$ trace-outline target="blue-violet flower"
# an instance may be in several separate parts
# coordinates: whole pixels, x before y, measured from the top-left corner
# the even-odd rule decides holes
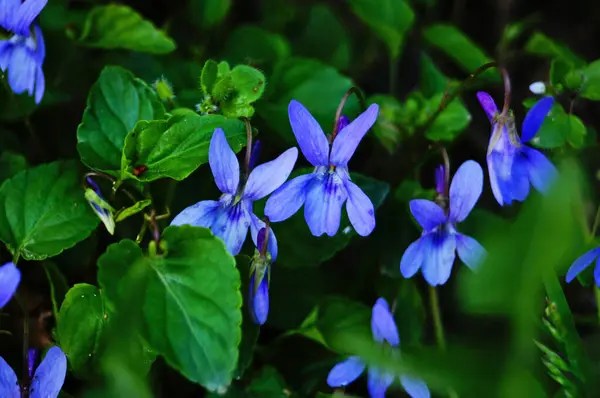
[[[249,308],[251,316],[254,322],[259,325],[263,325],[267,320],[269,309],[269,294],[270,272],[272,258],[268,251],[265,240],[267,239],[267,228],[261,228],[257,237],[257,249],[252,261],[250,272],[249,295]]]
[[[223,130],[217,127],[212,137],[209,148],[209,163],[217,186],[223,194],[218,201],[207,200],[199,202],[186,208],[173,219],[170,225],[178,225],[189,224],[195,226],[210,228],[215,235],[223,239],[228,250],[233,255],[237,255],[240,251],[250,227],[252,240],[257,245],[257,236],[260,229],[265,227],[265,223],[253,213],[253,202],[262,199],[271,193],[285,182],[292,170],[297,159],[298,151],[295,147],[290,148],[274,160],[260,165],[253,169],[246,180],[240,178],[240,167],[234,152],[229,145]],[[274,261],[277,256],[277,241],[270,228],[268,241],[269,251]]]
[[[21,274],[19,270],[13,262],[8,262],[0,267],[0,308],[4,307],[10,300],[13,296],[16,291],[21,279]]]
[[[528,112],[523,122],[521,138],[518,136],[513,115],[503,115],[499,113],[496,105],[490,95],[484,92],[478,92],[477,96],[492,125],[492,132],[486,156],[491,188],[496,199],[501,206],[509,205],[514,201],[524,201],[529,194],[530,184],[541,193],[546,193],[558,174],[554,165],[539,151],[524,145],[536,135],[554,102],[553,97],[545,97],[539,100]]]
[[[455,225],[465,219],[474,207],[482,192],[483,184],[483,171],[480,165],[474,161],[470,160],[463,163],[458,169],[449,188],[448,208],[444,209],[434,202],[424,199],[415,199],[410,202],[410,209],[412,214],[423,229],[422,236],[408,247],[402,257],[400,264],[400,271],[405,278],[410,278],[420,269],[425,279],[431,286],[442,285],[449,279],[456,252],[462,261],[472,269],[478,266],[485,257],[486,251],[476,240],[457,231]],[[444,173],[436,171],[439,186],[439,175]],[[446,193],[446,188],[441,190]]]
[[[304,203],[304,218],[313,236],[329,235],[334,237],[340,226],[342,204],[347,200],[346,208],[350,222],[359,235],[366,236],[370,234],[375,226],[374,206],[367,195],[351,180],[348,170],[348,163],[362,138],[375,122],[379,109],[378,104],[373,104],[353,121],[346,126],[344,120],[336,126],[339,130],[331,145],[319,124],[304,106],[293,99],[289,105],[288,111],[291,126],[301,150],[305,157],[315,168],[312,173],[296,177],[283,185],[268,199],[264,212],[270,220],[275,222],[285,220],[297,212]]]
[[[596,259],[596,267],[594,271],[594,276],[596,285],[600,288],[600,246],[587,252],[581,256],[572,264],[567,273],[566,278],[566,282],[569,283],[580,273],[586,268]]]
[[[34,96],[36,104],[41,102],[45,88],[45,81],[42,67],[45,56],[45,42],[39,25],[32,23],[46,5],[47,0],[7,0],[0,0],[0,27],[13,34],[8,38],[0,41],[0,69],[4,72],[8,71],[8,82],[14,93],[19,94],[27,92],[30,96]]]
[[[376,342],[384,344],[387,343],[393,347],[398,347],[400,343],[400,337],[393,316],[385,299],[379,297],[372,309],[371,327],[373,338]],[[351,356],[346,360],[335,365],[328,374],[327,381],[328,385],[333,388],[348,385],[358,378],[364,371],[366,367],[365,363],[359,356]],[[368,370],[368,389],[371,398],[384,398],[387,390],[394,380],[394,375],[388,372],[371,366]],[[402,375],[399,380],[406,392],[413,398],[430,398],[430,393],[428,387],[422,380],[406,375]]]
[[[57,346],[53,346],[47,352],[45,357],[35,371],[29,387],[29,398],[56,398],[60,392],[66,375],[67,365],[67,359],[63,351]],[[22,396],[16,374],[7,362],[1,356],[0,358],[0,396],[3,397],[18,398]]]

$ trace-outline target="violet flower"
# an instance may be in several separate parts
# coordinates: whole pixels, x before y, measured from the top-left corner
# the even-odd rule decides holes
[[[265,241],[267,234],[267,228],[261,228],[257,237],[257,252],[253,258],[250,271],[249,298],[249,308],[251,316],[254,322],[259,325],[263,325],[267,320],[269,309],[269,294],[270,270],[272,258],[268,250],[265,250]]]
[[[318,123],[305,107],[297,101],[291,100],[288,110],[290,123],[301,150],[305,157],[315,168],[312,173],[299,176],[287,182],[271,195],[266,204],[265,213],[270,220],[275,222],[282,221],[292,216],[304,205],[304,217],[313,236],[329,235],[334,237],[340,226],[342,207],[345,201],[349,220],[359,235],[366,236],[372,232],[375,226],[374,206],[367,195],[351,180],[348,169],[348,164],[362,138],[375,122],[379,109],[378,104],[373,104],[353,121],[344,127],[345,120],[338,124],[338,132],[331,145]]]
[[[4,307],[11,299],[15,293],[19,284],[21,280],[21,273],[18,269],[13,262],[8,262],[0,267],[0,308]]]

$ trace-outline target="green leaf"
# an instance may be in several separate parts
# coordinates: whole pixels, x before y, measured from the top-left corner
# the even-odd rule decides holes
[[[555,87],[559,85],[565,84],[565,79],[568,74],[573,70],[573,66],[566,61],[559,58],[557,58],[552,61],[550,69],[549,78],[551,85]]]
[[[88,46],[110,49],[119,48],[156,54],[165,54],[176,50],[176,44],[172,39],[128,6],[115,4],[93,7],[87,17],[79,41]]]
[[[295,47],[297,54],[303,56],[310,58],[315,58],[333,66],[340,70],[344,70],[349,67],[351,58],[351,43],[347,32],[337,16],[329,7],[321,4],[317,4],[311,7],[307,24]]]
[[[221,23],[228,13],[231,7],[231,0],[191,0],[188,4],[188,8],[190,19],[203,29],[209,29]]]
[[[208,154],[210,141],[216,128],[222,128],[234,152],[239,152],[246,143],[246,133],[244,123],[239,120],[232,120],[220,115],[204,115],[191,114],[180,116],[175,116],[166,121],[140,121],[126,137],[123,152],[121,171],[121,178],[147,182],[163,178],[171,178],[180,181],[187,177],[202,164],[208,162]],[[142,165],[146,166],[147,170],[135,176],[135,168]]]
[[[201,89],[205,95],[210,95],[217,80],[218,72],[218,64],[214,61],[209,59],[205,63],[202,69],[200,80],[201,84]]]
[[[246,389],[247,394],[251,397],[264,398],[270,397],[274,398],[279,397],[283,398],[289,396],[289,391],[287,391],[285,381],[282,376],[278,373],[276,369],[270,366],[266,366],[261,369],[257,376],[255,376],[250,384]]]
[[[99,347],[102,334],[107,322],[107,315],[103,303],[101,291],[97,287],[83,283],[74,285],[68,292],[60,309],[60,316],[57,329],[60,346],[67,356],[71,369],[78,374],[86,374],[93,370],[91,366]]]
[[[467,73],[472,73],[480,67],[485,64],[493,60],[486,55],[482,49],[454,25],[439,24],[435,24],[424,29],[423,36],[426,42],[443,52]],[[497,70],[487,70],[480,75],[481,78],[495,81],[499,81],[500,77]]]
[[[98,80],[91,88],[82,121],[77,130],[77,148],[82,160],[88,167],[106,172],[117,178],[121,167],[121,158],[125,138],[139,120],[151,120],[164,118],[165,109],[153,90],[143,81],[134,77],[129,71],[116,66],[107,66],[103,70]]]
[[[585,67],[582,72],[583,77],[581,86],[580,95],[585,98],[596,101],[600,100],[600,60],[596,60]]]
[[[239,103],[248,104],[258,100],[264,92],[266,80],[264,74],[255,68],[244,65],[236,65],[231,71],[231,77],[234,89],[236,92],[236,97],[235,101]]]
[[[62,162],[58,161],[22,171],[4,183],[0,188],[0,238],[7,246],[13,256],[21,256],[29,260],[40,260],[57,255],[89,236],[98,224],[98,220],[84,198],[79,179],[75,162]]]
[[[50,288],[50,296],[53,307],[53,311],[57,320],[60,318],[59,310],[59,306],[63,301],[69,289],[66,278],[55,263],[51,261],[45,261],[42,263]]]
[[[544,120],[540,129],[536,135],[530,142],[537,147],[550,149],[564,146],[568,141],[572,146],[577,148],[583,146],[587,132],[584,123],[576,116],[571,114],[567,114],[564,109],[559,103],[555,103],[548,115]]]
[[[471,115],[460,99],[455,99],[447,104],[445,108],[428,128],[425,134],[428,139],[434,141],[452,141],[468,126],[471,120]],[[437,111],[443,97],[443,92],[430,98],[424,111],[429,115]]]
[[[430,97],[436,94],[445,92],[448,86],[449,80],[440,70],[426,53],[421,52],[420,85],[421,90],[425,96]]]
[[[415,15],[410,6],[404,0],[383,0],[375,2],[370,0],[348,0],[354,13],[368,25],[380,39],[384,41],[388,48],[392,59],[399,58],[402,43],[406,34],[411,28],[414,22]]]
[[[530,38],[525,46],[525,50],[530,53],[533,54],[548,58],[559,59],[566,62],[574,67],[581,67],[585,65],[586,61],[573,53],[566,45],[557,42],[549,38],[545,35],[539,32],[535,32]]]
[[[151,205],[152,201],[150,199],[146,199],[137,202],[133,205],[118,211],[115,216],[115,222],[120,222],[140,212],[147,207]]]
[[[114,296],[123,294],[131,277],[137,276],[146,280],[139,292],[143,304],[141,308],[146,327],[144,334],[152,349],[164,357],[167,363],[187,378],[202,385],[212,391],[223,389],[230,384],[238,359],[238,348],[241,338],[241,315],[240,277],[233,257],[227,252],[222,240],[214,236],[208,229],[188,226],[175,227],[171,226],[164,230],[161,241],[164,253],[156,254],[151,246],[149,255],[144,256],[141,249],[132,241],[127,240],[111,245],[98,261],[99,269],[98,280],[105,294],[113,304],[117,300]]]
[[[395,283],[399,285],[397,288],[396,302],[394,315],[398,320],[397,324],[399,333],[401,339],[402,345],[406,347],[419,344],[423,335],[425,325],[426,311],[422,298],[418,290],[417,285],[414,279],[405,279],[403,278]]]
[[[275,232],[278,240],[279,252],[277,263],[289,267],[310,267],[317,266],[330,258],[336,253],[347,246],[355,233],[344,211],[340,227],[336,236],[332,237],[325,236],[319,237],[314,237],[306,224],[303,210],[299,210],[296,214],[289,219],[277,225]],[[380,206],[387,196],[389,189],[389,184],[355,173],[351,174],[353,182],[359,186],[369,197],[376,208]],[[291,177],[312,172],[312,169],[301,169],[295,171]]]
[[[13,176],[19,172],[26,169],[28,165],[26,158],[22,155],[9,151],[5,151],[0,154],[0,184],[7,179]]]
[[[379,115],[372,129],[374,135],[389,152],[391,153],[395,152],[404,137],[399,122],[403,111],[402,106],[397,99],[391,96],[383,95],[376,95],[368,99],[368,104],[377,103],[379,106]]]
[[[233,31],[229,37],[224,47],[222,57],[233,64],[245,64],[254,66],[264,71],[267,76],[271,76],[275,66],[290,56],[291,52],[290,45],[283,36],[269,32],[255,26],[242,26]]]
[[[251,365],[253,360],[260,331],[260,327],[254,323],[250,314],[249,303],[248,299],[249,295],[245,294],[244,304],[242,308],[242,338],[239,347],[239,356],[237,368],[233,378],[238,379],[242,378],[246,371]],[[250,270],[250,266],[251,258],[244,255],[238,255],[236,258],[236,264],[240,274],[242,283],[241,292],[249,292]],[[269,294],[272,296],[272,292]]]
[[[268,98],[268,102],[262,101],[256,104],[257,112],[265,120],[272,130],[278,132],[288,145],[295,145],[296,140],[289,124],[288,111],[289,102],[294,98],[305,106],[322,126],[325,132],[332,132],[334,116],[338,105],[344,95],[354,84],[350,79],[342,75],[335,69],[316,60],[300,58],[294,58],[286,61],[281,67],[282,74],[271,80],[271,86],[274,91]],[[343,112],[349,116],[358,114],[358,102],[352,95],[346,104]],[[327,86],[327,90],[322,89]]]

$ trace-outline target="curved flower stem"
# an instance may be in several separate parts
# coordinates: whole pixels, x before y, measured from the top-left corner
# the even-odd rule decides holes
[[[450,174],[450,161],[449,156],[445,147],[441,147],[441,151],[444,163],[444,195],[447,199],[449,196]]]
[[[252,151],[252,127],[248,118],[243,118],[244,123],[246,128],[247,136],[246,150],[245,157],[245,175],[243,181],[247,181],[249,177],[250,171],[250,166]],[[246,184],[240,184],[241,187]]]
[[[511,88],[511,84],[509,74],[508,76],[508,71],[503,67],[499,67],[500,71],[501,71],[504,83],[504,102],[503,106],[502,113],[503,116],[507,116],[508,113],[510,108]]]

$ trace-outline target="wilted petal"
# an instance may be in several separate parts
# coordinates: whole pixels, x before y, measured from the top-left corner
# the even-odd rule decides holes
[[[566,282],[569,283],[580,273],[592,263],[600,254],[600,247],[594,249],[587,252],[581,256],[572,264],[567,273],[566,278]]]
[[[264,239],[264,232],[266,224],[255,215],[251,212],[251,218],[252,222],[250,226],[251,236],[254,243],[258,250],[262,250],[264,240],[263,239],[261,242],[261,235],[260,231],[263,231],[262,235]],[[275,263],[278,253],[278,246],[276,237],[272,228],[270,226],[269,231],[269,238],[267,244],[267,249],[271,256],[271,261]]]
[[[53,398],[57,397],[62,387],[66,375],[67,365],[67,358],[61,349],[57,346],[52,346],[47,352],[45,357],[37,369],[31,382],[30,393],[30,398]]]
[[[374,124],[378,116],[379,108],[378,104],[371,104],[369,108],[355,119],[338,133],[333,142],[331,153],[330,162],[335,165],[345,167],[355,151],[358,145],[366,133]]]
[[[26,92],[30,95],[33,95],[35,80],[35,74],[37,66],[28,49],[17,44],[13,49],[8,68],[8,80],[11,88],[15,94],[21,94]]]
[[[13,398],[21,398],[20,390],[16,374],[7,362],[0,356],[0,397]],[[2,0],[0,0],[1,4]]]
[[[250,296],[251,298],[250,302],[251,314],[254,322],[259,325],[263,325],[267,320],[269,309],[268,270],[268,268],[264,276],[260,282],[259,287],[254,294],[254,282],[255,276],[251,274],[250,291]]]
[[[311,232],[315,236],[320,236],[325,233],[329,236],[334,236],[337,232],[339,228],[341,217],[341,209],[344,202],[347,198],[347,193],[341,179],[335,174],[328,173],[321,177],[317,177],[312,181],[306,200],[304,212],[306,221]]]
[[[550,111],[554,103],[554,97],[544,97],[537,102],[528,112],[523,122],[521,136],[521,142],[527,142],[535,136],[539,130],[545,118]]]
[[[488,93],[484,92],[477,92],[477,97],[489,120],[492,122],[495,116],[498,112],[498,109],[492,97]]]
[[[211,227],[217,215],[220,205],[219,201],[206,200],[208,201],[202,201],[188,207],[182,211],[171,221],[170,225],[178,226],[187,224],[193,226],[209,228]]]
[[[378,342],[382,342],[387,341],[391,346],[396,347],[400,344],[400,341],[397,327],[394,319],[386,300],[382,298],[379,298],[374,305],[372,310],[371,327],[374,340]]]
[[[258,200],[263,198],[281,186],[288,178],[296,162],[298,154],[297,148],[293,147],[287,150],[282,154],[272,161],[259,165],[251,172],[246,185],[243,196],[253,200]]]
[[[423,251],[421,247],[421,243],[422,239],[421,238],[416,241],[410,244],[404,253],[401,259],[400,266],[400,270],[404,278],[409,278],[413,276],[419,269],[423,263],[424,257]]]
[[[335,365],[329,373],[327,379],[327,384],[331,387],[336,388],[334,387],[346,386],[358,378],[363,372],[366,366],[360,358],[356,356],[351,356],[346,360]]]
[[[425,279],[430,286],[442,285],[449,279],[455,258],[456,243],[454,235],[446,233],[445,231],[439,231],[427,235],[421,238],[422,239],[424,259],[422,268],[422,272]]]
[[[220,128],[216,128],[212,137],[209,148],[209,163],[217,186],[222,192],[234,195],[238,187],[240,175],[239,164],[234,152],[228,144],[224,131]]]
[[[358,234],[362,236],[367,236],[372,232],[375,227],[375,223],[374,206],[369,198],[358,186],[348,179],[344,181],[344,184],[348,194],[348,200],[346,204],[346,207],[349,219],[352,225]]]
[[[450,188],[449,195],[450,219],[454,222],[462,222],[468,215],[474,207],[482,192],[483,186],[483,171],[480,165],[476,162],[472,160],[468,160],[459,167],[453,178]]]
[[[307,160],[314,166],[328,166],[329,162],[329,143],[322,129],[318,123],[306,108],[296,100],[292,100],[289,105],[288,110],[289,118],[292,129],[302,152]]]
[[[442,208],[432,201],[424,199],[415,199],[410,201],[410,209],[412,214],[423,229],[428,231],[431,230],[447,221],[447,217]]]
[[[287,219],[297,212],[304,203],[308,192],[308,187],[315,174],[311,173],[305,175],[299,176],[285,183],[270,196],[266,203],[264,211],[265,215],[273,222],[279,222]]]
[[[463,263],[473,270],[475,270],[485,260],[487,253],[481,244],[474,239],[466,235],[460,234],[456,234],[456,249],[459,257]]]
[[[427,386],[424,381],[411,377],[404,375],[400,376],[400,381],[403,387],[408,394],[413,398],[430,398],[430,392]]]
[[[17,34],[24,36],[28,36],[30,27],[35,18],[38,16],[47,3],[47,0],[25,0],[16,11],[13,18],[12,28],[11,30]]]
[[[21,274],[19,270],[13,262],[9,262],[0,267],[0,308],[4,307],[10,300],[13,296],[16,291],[21,279]]]
[[[371,398],[384,398],[387,390],[392,383],[394,379],[394,375],[385,371],[381,371],[377,368],[371,367],[368,372],[368,390]]]
[[[251,221],[251,218],[248,209],[251,204],[242,200],[236,204],[223,210],[218,212],[211,229],[215,235],[221,238],[225,243],[227,250],[234,256],[239,253],[246,238]]]
[[[523,147],[524,165],[525,170],[528,175],[530,181],[534,188],[545,195],[552,184],[558,177],[558,172],[553,164],[539,151],[535,149],[527,147]]]

